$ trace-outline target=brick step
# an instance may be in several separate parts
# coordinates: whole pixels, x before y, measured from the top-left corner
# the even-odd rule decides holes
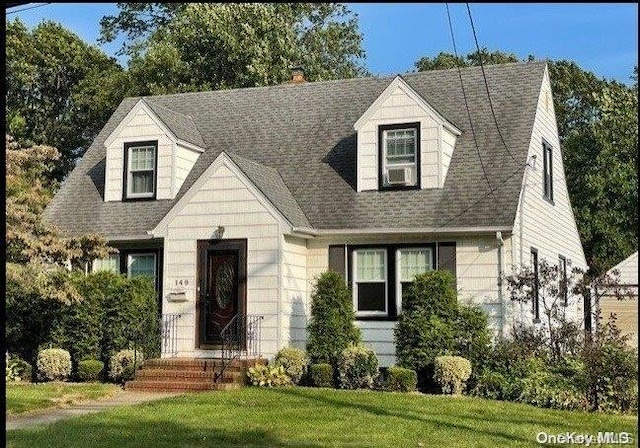
[[[158,368],[177,368],[185,370],[199,370],[203,371],[219,369],[222,365],[222,360],[213,358],[209,359],[179,358],[159,358],[157,359],[151,359],[144,362],[143,367]],[[235,360],[228,365],[227,369],[252,367],[255,363],[266,364],[267,360],[263,358],[256,359],[249,359]]]
[[[125,382],[125,389],[135,391],[174,392],[201,392],[215,390],[227,390],[238,389],[242,387],[242,384],[236,383],[200,383],[168,382],[146,381],[142,382],[134,381]]]
[[[194,381],[203,380],[212,381],[219,372],[219,369],[215,371],[211,370],[205,371],[180,370],[160,369],[148,369],[144,368],[136,371],[136,380],[164,380],[164,379],[176,381]],[[246,375],[245,371],[226,369],[223,374],[223,378],[241,382],[243,382]]]

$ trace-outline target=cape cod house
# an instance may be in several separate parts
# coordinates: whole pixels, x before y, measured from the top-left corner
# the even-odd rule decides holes
[[[449,269],[455,274],[459,299],[476,303],[487,311],[495,331],[506,331],[515,319],[535,320],[540,307],[513,305],[500,279],[518,265],[547,261],[587,268],[567,192],[547,67],[543,61],[485,67],[487,87],[480,67],[413,73],[392,77],[372,77],[322,82],[304,82],[299,74],[290,82],[275,86],[131,98],[124,99],[62,186],[45,213],[49,220],[70,235],[99,232],[121,251],[111,259],[94,261],[93,269],[111,269],[131,276],[145,274],[154,278],[166,327],[163,357],[207,358],[220,356],[223,329],[241,322],[249,333],[252,319],[261,320],[261,334],[250,331],[246,340],[260,343],[261,354],[268,358],[287,345],[304,347],[314,276],[329,269],[339,271],[351,287],[357,325],[361,327],[364,341],[376,351],[383,367],[395,363],[393,329],[401,309],[401,289],[417,273],[433,269]],[[570,303],[568,311],[582,317],[582,303]]]

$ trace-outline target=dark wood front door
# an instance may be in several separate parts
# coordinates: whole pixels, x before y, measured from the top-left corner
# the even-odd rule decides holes
[[[245,313],[246,257],[246,240],[210,240],[208,241],[198,241],[199,262],[198,266],[200,291],[198,304],[199,342],[199,348],[213,348],[221,344],[221,332],[237,313]]]

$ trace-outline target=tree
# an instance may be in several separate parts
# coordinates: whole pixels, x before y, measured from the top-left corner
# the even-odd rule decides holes
[[[121,50],[131,55],[130,70],[136,94],[152,94],[271,85],[280,83],[289,78],[291,66],[304,66],[306,78],[311,81],[354,77],[365,73],[359,59],[364,56],[356,16],[346,6],[338,4],[214,4],[161,5],[119,4],[120,12],[117,16],[108,16],[102,19],[102,40],[108,42],[121,33],[135,40],[135,44],[126,46]]]
[[[46,174],[57,180],[62,180],[73,167],[76,161],[84,152],[126,93],[126,74],[113,58],[108,57],[98,48],[88,45],[76,35],[54,22],[43,22],[30,31],[25,26],[19,19],[7,22],[6,39],[6,113],[5,122],[7,130],[19,143],[26,146],[47,144],[56,147],[61,155],[56,161],[53,169]]]
[[[568,190],[588,264],[598,273],[603,273],[638,248],[637,228],[638,222],[637,138],[638,134],[637,66],[631,78],[636,82],[631,88],[617,82],[598,78],[592,73],[581,69],[574,61],[548,61],[550,80],[554,96],[554,104]],[[463,57],[458,57],[442,51],[435,58],[423,57],[414,64],[419,71],[440,69],[485,64],[499,64],[519,61],[517,56],[499,51],[490,52],[485,47],[479,52],[475,51]],[[531,54],[526,60],[535,59]]]
[[[33,263],[43,263],[49,265],[62,265],[68,260],[81,262],[104,257],[115,250],[106,245],[106,240],[98,235],[86,235],[76,238],[62,238],[56,229],[44,221],[42,215],[46,206],[53,196],[53,192],[57,183],[51,180],[48,174],[53,170],[60,154],[54,147],[38,145],[22,149],[10,136],[6,137],[6,261],[23,265]]]

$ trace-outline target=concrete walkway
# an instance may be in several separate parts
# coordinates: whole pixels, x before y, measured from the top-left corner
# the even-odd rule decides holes
[[[178,393],[149,392],[119,391],[113,396],[106,398],[85,401],[63,408],[53,408],[40,410],[24,415],[14,415],[6,417],[6,430],[26,429],[36,425],[49,424],[67,418],[99,412],[112,408],[120,406],[132,405],[184,394]]]

